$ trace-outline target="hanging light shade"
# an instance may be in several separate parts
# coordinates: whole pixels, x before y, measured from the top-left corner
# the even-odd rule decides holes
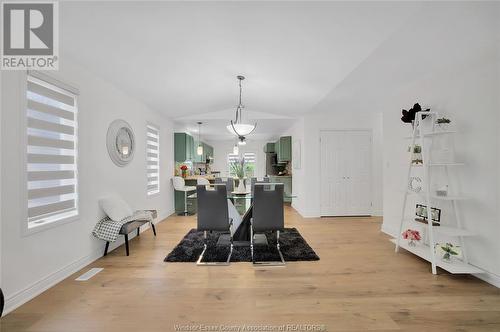
[[[235,144],[233,148],[233,153],[234,155],[238,155],[239,153],[239,148],[237,144]]]
[[[239,97],[239,103],[236,110],[235,121],[231,120],[229,125],[226,127],[229,132],[237,136],[241,139],[243,136],[243,138],[251,133],[255,130],[257,124],[247,124],[242,122],[242,111],[244,107],[242,103],[242,86],[241,82],[246,78],[240,75],[236,77],[239,81],[239,90],[240,88]]]
[[[201,156],[202,154],[203,156],[203,147],[201,143],[201,126],[202,122],[198,122],[198,140],[197,155]]]

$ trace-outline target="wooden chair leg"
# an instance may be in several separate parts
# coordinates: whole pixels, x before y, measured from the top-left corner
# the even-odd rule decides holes
[[[105,246],[104,255],[105,256],[106,256],[108,251],[109,245],[109,241],[107,241]]]
[[[126,251],[126,256],[129,256],[129,245],[128,238],[128,234],[126,234],[124,235],[125,239]]]
[[[156,235],[156,231],[154,223],[151,223],[152,228],[154,235],[155,237]]]

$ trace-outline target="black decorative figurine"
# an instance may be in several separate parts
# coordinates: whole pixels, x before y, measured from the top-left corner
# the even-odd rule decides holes
[[[420,111],[426,112],[430,111],[430,109],[422,110],[421,106],[417,103],[415,103],[413,107],[411,109],[407,110],[403,109],[402,111],[402,115],[401,120],[405,123],[413,123],[414,119],[415,121],[416,113],[418,112],[422,112]],[[424,115],[423,120],[425,117]]]

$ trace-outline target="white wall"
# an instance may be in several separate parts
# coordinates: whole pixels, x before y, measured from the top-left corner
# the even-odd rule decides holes
[[[464,66],[441,72],[429,77],[416,81],[398,92],[386,109],[396,109],[400,105],[410,105],[416,100],[422,100],[434,110],[440,112],[450,118],[458,132],[454,139],[457,152],[456,160],[465,162],[466,166],[456,171],[453,175],[461,180],[450,185],[458,184],[464,193],[471,196],[472,200],[459,203],[465,227],[478,233],[477,237],[466,238],[466,246],[470,262],[488,271],[500,276],[500,266],[499,262],[500,244],[497,239],[500,229],[500,217],[498,209],[499,186],[498,181],[500,167],[498,149],[498,127],[500,107],[498,99],[499,85],[498,61],[484,59],[483,63],[470,63]],[[384,230],[392,235],[397,234],[403,197],[401,192],[406,180],[406,169],[401,161],[407,159],[406,148],[409,143],[400,138],[410,134],[411,127],[402,124],[397,113],[388,111],[384,117],[384,144],[386,151],[384,158],[385,162],[384,195]],[[452,213],[451,204],[436,203],[443,211],[444,220],[449,220]],[[439,182],[444,177],[441,173],[434,177]],[[409,204],[411,212],[416,201],[412,200]]]
[[[234,141],[207,141],[207,145],[208,144],[214,147],[214,162],[210,169],[217,171],[221,171],[221,176],[226,177],[228,169],[227,164],[227,155],[233,152]],[[265,167],[266,163],[266,155],[263,149],[267,141],[254,140],[248,139],[246,146],[239,146],[239,151],[240,155],[246,152],[252,152],[256,153],[257,162],[256,169],[256,176],[260,178],[266,176],[266,171]]]
[[[171,121],[132,98],[87,70],[73,63],[66,57],[61,57],[60,71],[48,74],[79,89],[79,181],[80,215],[79,220],[26,236],[21,235],[21,224],[26,221],[20,217],[20,193],[26,186],[21,182],[21,156],[26,148],[20,145],[20,114],[26,111],[20,107],[22,97],[20,88],[25,81],[25,72],[4,72],[2,79],[2,128],[1,132],[2,172],[2,285],[6,294],[8,311],[100,256],[104,247],[104,242],[94,238],[91,234],[94,225],[104,215],[98,206],[98,198],[110,192],[117,192],[135,209],[158,209],[160,220],[173,212],[173,192],[170,181],[173,170],[173,133]],[[106,136],[108,125],[117,118],[128,121],[135,132],[137,147],[136,154],[132,163],[122,168],[114,165],[107,154],[106,145]],[[150,198],[146,194],[145,151],[146,121],[159,125],[161,133],[160,151],[161,165],[161,193]],[[122,243],[122,238],[111,249]]]
[[[500,4],[481,2],[441,2],[423,4],[423,9],[377,49],[328,96],[322,104],[339,103],[344,105],[343,109],[365,109],[383,113],[383,230],[393,235],[397,233],[403,197],[402,193],[406,186],[407,148],[408,142],[401,138],[410,134],[410,128],[400,121],[401,109],[411,107],[416,101],[449,117],[459,132],[456,136],[457,160],[466,162],[466,166],[458,171],[462,191],[474,199],[460,204],[466,228],[478,232],[478,237],[467,239],[466,245],[470,262],[489,272],[484,278],[500,287],[500,243],[497,239],[500,232],[500,182],[499,178],[500,160],[500,141],[498,131],[500,120],[500,26]],[[444,219],[449,218],[451,211],[449,206],[440,203]]]
[[[306,196],[305,188],[307,181],[306,173],[307,157],[305,149],[304,132],[304,118],[300,117],[290,129],[283,133],[284,137],[286,135],[292,136],[292,193],[298,197],[292,199],[292,207],[303,216],[306,216],[305,210],[306,208]],[[296,145],[300,145],[300,168],[295,166],[293,160],[298,157],[295,155]]]
[[[3,221],[2,216],[2,190],[0,189],[0,288],[3,289],[3,276],[2,278],[3,273],[2,256],[3,251],[2,230]],[[0,139],[2,136],[2,119],[3,109],[2,105],[3,95],[3,88],[2,90],[3,82],[3,71],[0,71]],[[0,152],[0,188],[4,188],[3,187],[2,182],[2,155]],[[1,146],[1,139],[0,141],[0,148]]]

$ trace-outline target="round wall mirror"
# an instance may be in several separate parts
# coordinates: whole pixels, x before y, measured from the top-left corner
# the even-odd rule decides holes
[[[118,119],[112,122],[108,128],[107,137],[107,147],[109,155],[112,161],[118,166],[122,167],[127,165],[133,158],[135,150],[135,139],[133,131],[130,125],[126,121]]]

